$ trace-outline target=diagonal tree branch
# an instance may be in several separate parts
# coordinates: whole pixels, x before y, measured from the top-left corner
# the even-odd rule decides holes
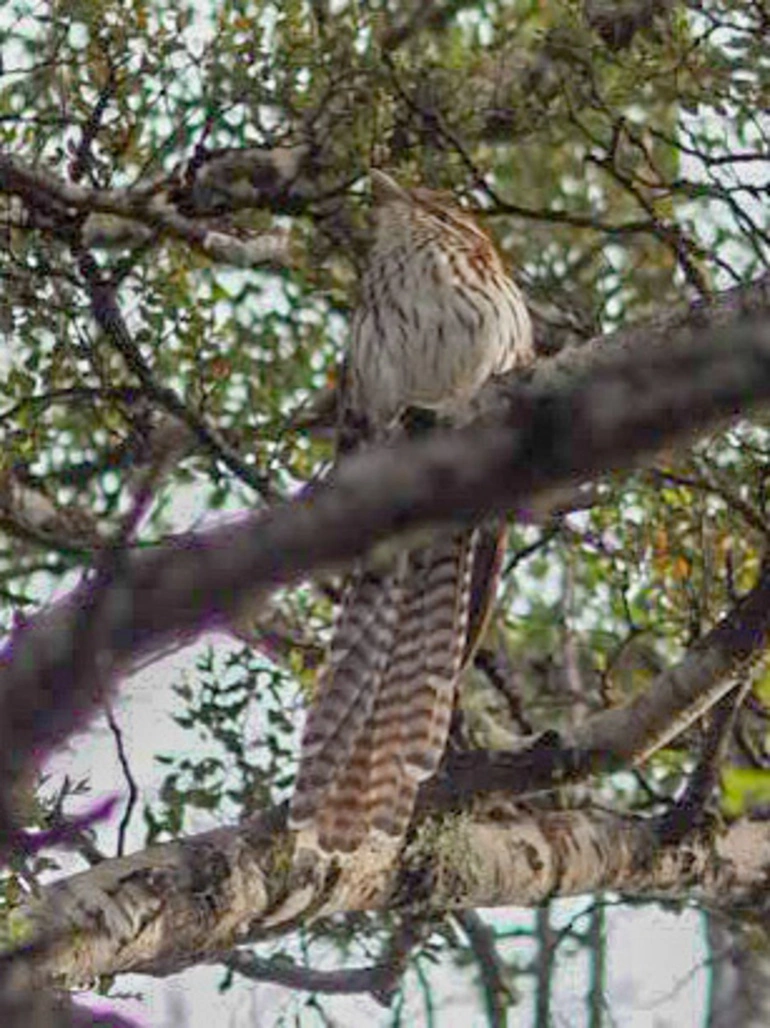
[[[684,441],[770,399],[770,330],[752,314],[767,312],[770,277],[744,289],[730,291],[708,308],[700,303],[544,362],[527,384],[511,376],[484,391],[478,423],[455,433],[441,433],[406,444],[364,452],[342,463],[331,480],[308,489],[298,499],[204,532],[180,537],[153,551],[130,556],[101,598],[98,682],[77,674],[77,610],[89,601],[87,590],[79,589],[15,633],[0,658],[0,767],[3,781],[11,782],[36,754],[38,759],[83,724],[120,672],[124,674],[139,657],[184,644],[206,629],[228,629],[228,620],[247,599],[251,604],[279,585],[295,582],[305,574],[345,564],[387,538],[404,536],[433,524],[474,520],[492,511],[513,509],[525,514],[559,488],[608,470],[626,468],[667,444]]]
[[[450,753],[438,776],[426,783],[419,794],[422,809],[443,808],[465,802],[479,793],[503,792],[510,796],[523,796],[552,789],[564,783],[581,781],[594,774],[644,762],[653,753],[673,739],[735,688],[750,666],[766,651],[770,637],[770,567],[766,563],[754,588],[713,629],[688,650],[680,662],[659,674],[647,689],[625,705],[590,717],[563,739],[553,732],[522,740],[521,748],[513,752],[478,750]]]

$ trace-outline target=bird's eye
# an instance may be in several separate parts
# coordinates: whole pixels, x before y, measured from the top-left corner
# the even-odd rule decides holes
[[[442,223],[442,224],[451,225],[455,224],[455,219],[451,212],[439,207],[434,207],[430,209],[430,214]]]

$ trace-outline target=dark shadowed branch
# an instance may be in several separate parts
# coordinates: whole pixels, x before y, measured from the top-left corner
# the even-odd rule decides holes
[[[179,537],[152,551],[125,557],[120,573],[100,595],[99,686],[77,672],[78,610],[88,603],[88,587],[81,588],[16,632],[4,651],[0,686],[0,761],[9,781],[24,769],[31,753],[44,754],[79,727],[117,674],[127,672],[139,656],[182,645],[207,629],[228,630],[228,620],[242,604],[305,575],[345,564],[383,541],[441,523],[471,521],[491,511],[513,510],[525,517],[560,488],[612,469],[629,468],[665,445],[690,439],[770,399],[770,329],[756,316],[768,307],[768,279],[725,294],[713,306],[693,305],[542,363],[529,383],[509,377],[482,393],[479,421],[463,431],[436,434],[410,443],[363,452],[342,463],[331,479],[306,490],[298,499],[203,532]],[[48,685],[57,682],[55,698]]]
[[[637,33],[650,30],[653,26],[656,19],[668,16],[676,5],[675,0],[627,0],[622,4],[605,0],[586,0],[584,7],[586,20],[611,50],[622,50],[630,45]]]
[[[349,994],[378,992],[386,981],[390,982],[391,972],[387,965],[375,965],[338,971],[316,970],[283,960],[276,961],[262,958],[252,953],[236,950],[221,961],[227,968],[251,980],[276,984],[293,989],[326,994]]]
[[[390,1006],[407,966],[411,951],[427,931],[424,925],[417,923],[412,917],[404,916],[386,945],[380,960],[370,966],[339,971],[318,970],[298,965],[285,959],[275,960],[262,958],[251,952],[236,950],[224,957],[222,962],[227,968],[253,980],[283,985],[288,988],[324,994],[345,994],[368,993],[385,1007]]]

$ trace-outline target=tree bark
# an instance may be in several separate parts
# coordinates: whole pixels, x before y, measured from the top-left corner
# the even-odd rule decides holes
[[[217,960],[234,947],[334,913],[386,908],[430,912],[486,906],[535,906],[552,898],[609,889],[635,899],[666,898],[704,902],[711,907],[766,909],[766,879],[770,866],[770,823],[740,820],[715,839],[694,835],[676,846],[661,846],[654,821],[596,810],[557,812],[506,811],[503,805],[483,816],[454,815],[426,821],[398,860],[371,847],[346,863],[315,867],[305,875],[291,867],[292,840],[283,827],[281,809],[235,828],[221,829],[112,860],[47,888],[29,911],[30,944],[4,963],[12,969],[15,987],[55,977],[68,987],[97,977],[133,971],[164,975],[204,961]]]
[[[142,656],[183,645],[208,628],[226,628],[240,606],[306,574],[346,564],[388,538],[402,538],[436,523],[472,521],[492,511],[516,510],[524,517],[557,489],[608,470],[626,468],[666,446],[716,426],[770,398],[770,275],[749,286],[725,292],[712,304],[665,312],[651,321],[543,362],[527,385],[512,376],[491,385],[482,395],[478,422],[464,431],[438,434],[404,445],[367,451],[344,462],[330,480],[309,489],[293,501],[201,533],[189,534],[143,554],[123,554],[112,573],[100,577],[97,596],[91,581],[17,631],[3,654],[0,678],[0,768],[4,784],[23,774],[32,753],[43,755],[66,739],[104,699],[108,688]],[[0,810],[0,832],[9,817]],[[48,686],[57,681],[55,698]]]

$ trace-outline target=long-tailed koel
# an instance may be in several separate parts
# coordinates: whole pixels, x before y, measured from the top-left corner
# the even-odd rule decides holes
[[[323,850],[349,852],[357,849],[372,831],[399,838],[409,824],[419,783],[436,770],[445,748],[459,674],[468,651],[470,592],[474,570],[487,573],[476,550],[474,529],[442,530],[431,541],[396,554],[386,564],[365,562],[349,576],[336,629],[304,732],[300,767],[291,807],[291,824]],[[353,322],[345,392],[349,424],[357,426],[359,445],[385,442],[396,433],[407,431],[410,411],[428,411],[445,425],[467,421],[470,402],[489,379],[533,359],[532,327],[521,291],[508,275],[492,242],[471,215],[442,194],[423,189],[404,189],[382,171],[373,171],[374,237]]]

